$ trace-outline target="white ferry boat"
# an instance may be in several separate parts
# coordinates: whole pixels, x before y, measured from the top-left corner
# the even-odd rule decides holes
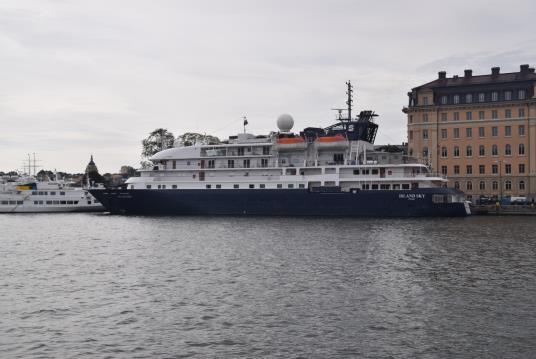
[[[101,203],[90,194],[87,189],[76,187],[72,187],[70,183],[63,181],[37,181],[33,178],[19,178],[15,180],[5,180],[0,183],[0,213],[30,213],[53,212],[93,212],[105,210]]]
[[[373,145],[378,127],[374,120],[375,114],[371,111],[362,111],[356,118],[352,117],[352,87],[348,81],[347,117],[326,128],[309,127],[298,133],[292,133],[293,120],[290,115],[281,115],[277,121],[279,131],[259,136],[241,133],[219,144],[208,143],[167,149],[156,154],[150,159],[155,167],[140,170],[140,177],[131,177],[123,186],[115,188],[90,189],[91,193],[100,200],[109,212],[119,214],[233,215],[369,216],[380,217],[407,216],[466,216],[471,212],[462,192],[452,188],[446,188],[447,180],[441,176],[432,174],[427,166],[400,153],[376,152]]]

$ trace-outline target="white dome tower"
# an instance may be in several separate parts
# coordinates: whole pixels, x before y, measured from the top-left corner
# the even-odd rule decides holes
[[[287,114],[283,114],[278,117],[277,122],[277,126],[281,132],[291,132],[289,131],[293,128],[294,122],[293,118],[291,115]]]

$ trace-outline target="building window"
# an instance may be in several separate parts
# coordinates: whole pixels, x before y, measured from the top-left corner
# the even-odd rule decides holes
[[[496,120],[497,118],[498,120],[498,111],[496,110],[492,110],[492,119]]]
[[[454,95],[453,100],[454,104],[459,104],[460,100],[460,99],[459,95]]]
[[[507,119],[512,117],[511,111],[510,109],[506,109],[505,112],[505,118],[507,118]]]
[[[447,147],[442,147],[441,150],[441,156],[442,158],[446,158],[448,156],[448,152]]]
[[[443,166],[442,165],[441,170],[442,175],[446,176],[447,174],[447,166]]]
[[[481,138],[485,137],[485,129],[484,127],[479,127],[478,129],[480,139]]]
[[[519,181],[519,185],[518,183],[519,189],[520,191],[524,191],[525,189],[525,182],[523,180]]]
[[[472,99],[472,94],[466,94],[465,99],[466,103],[472,103],[473,97]]]
[[[480,111],[478,112],[479,116],[479,120],[484,120],[485,118],[485,113],[484,111]]]
[[[495,144],[493,144],[492,147],[492,156],[498,156],[498,146]]]
[[[454,158],[455,156],[456,158],[460,156],[460,151],[459,146],[454,146],[453,154]]]
[[[505,164],[505,172],[506,174],[510,174],[512,173],[512,169],[511,164]]]
[[[518,99],[520,100],[524,100],[526,96],[526,91],[524,90],[519,90],[518,93]]]
[[[480,102],[484,102],[485,100],[485,94],[483,93],[479,93],[478,97],[478,101]]]
[[[455,165],[454,168],[454,173],[455,175],[459,175],[460,173],[460,167],[459,165]]]
[[[410,124],[413,123],[413,115],[409,115],[409,122]]]
[[[498,165],[494,164],[492,166],[492,174],[498,174]]]
[[[493,181],[492,184],[492,189],[494,190],[498,190],[498,183],[497,181]]]
[[[483,145],[479,145],[479,156],[485,156],[485,146]]]
[[[460,133],[459,128],[454,128],[453,131],[453,137],[456,139],[460,138]]]
[[[469,180],[466,184],[466,189],[470,191],[472,190],[472,182],[470,181]]]
[[[468,175],[472,175],[472,165],[467,165],[466,168],[466,174]]]
[[[423,139],[428,139],[428,131],[427,129],[423,129],[422,136],[423,134]]]
[[[495,91],[491,93],[491,101],[498,101],[498,92]]]
[[[448,101],[448,97],[446,95],[442,95],[444,96],[441,96],[441,104],[445,105],[445,103],[446,105]]]
[[[485,190],[485,183],[484,181],[480,181],[479,184],[479,189],[481,190]]]
[[[427,106],[428,104],[428,97],[426,96],[424,97],[423,98],[423,105]]]
[[[428,114],[423,114],[423,122],[426,123],[428,122]]]
[[[455,181],[454,184],[454,188],[459,190],[460,188],[460,183],[457,181]]]
[[[485,165],[479,165],[479,174],[485,174]]]
[[[504,96],[505,100],[509,101],[510,100],[512,99],[512,92],[510,91],[505,91]]]
[[[524,174],[525,172],[525,164],[519,164],[518,166],[518,170],[519,174]]]
[[[228,168],[234,168],[234,160],[228,160]]]
[[[468,138],[472,138],[472,128],[466,128],[466,137]]]
[[[423,147],[423,158],[428,158],[428,152],[429,154],[428,148],[429,147]]]
[[[510,144],[506,144],[505,149],[505,155],[510,156],[511,154],[511,146]]]
[[[447,139],[448,134],[447,129],[441,129],[441,135],[442,139]]]
[[[448,116],[447,113],[441,113],[441,121],[445,122],[446,121],[448,120]]]
[[[468,111],[470,112],[466,112],[466,120],[468,121],[472,120],[472,112]]]
[[[511,190],[512,187],[510,179],[509,181],[508,179],[505,183],[505,190]]]
[[[454,121],[459,121],[459,112],[455,112],[454,111],[453,116]]]
[[[525,109],[521,108],[519,109],[518,110],[518,117],[520,118],[524,118],[525,116]]]
[[[511,126],[505,126],[505,136],[509,137],[510,135],[511,137]]]
[[[492,137],[497,137],[498,135],[498,127],[496,126],[494,126],[491,128],[492,132]]]
[[[518,154],[521,155],[525,155],[525,148],[524,144],[520,143],[522,144],[519,144],[518,149]]]
[[[472,157],[472,148],[469,144],[466,148],[466,156],[468,157]]]
[[[525,134],[525,126],[523,125],[519,125],[518,128],[518,135],[520,136],[524,136]]]

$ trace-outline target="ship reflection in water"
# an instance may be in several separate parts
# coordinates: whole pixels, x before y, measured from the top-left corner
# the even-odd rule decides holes
[[[138,217],[89,214],[0,215],[2,235],[0,358],[57,357],[146,357],[234,358],[243,357],[313,358],[530,357],[536,352],[536,315],[533,308],[536,295],[536,223],[530,218],[481,217],[426,219],[346,219],[250,217]]]

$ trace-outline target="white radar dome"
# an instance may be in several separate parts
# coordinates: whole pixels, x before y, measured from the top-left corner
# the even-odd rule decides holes
[[[294,121],[291,115],[287,114],[283,114],[278,117],[277,122],[277,126],[281,132],[288,132],[293,128],[294,122]]]

